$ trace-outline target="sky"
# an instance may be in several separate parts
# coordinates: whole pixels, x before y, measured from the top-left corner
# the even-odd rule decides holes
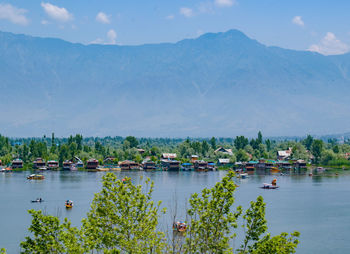
[[[67,41],[87,44],[94,43],[103,44],[136,45],[150,43],[175,42],[187,38],[194,38],[208,32],[222,32],[232,29],[238,29],[250,37],[266,45],[299,50],[312,50],[326,55],[337,54],[342,54],[350,51],[350,1],[342,0],[217,0],[179,0],[175,1],[153,0],[144,1],[138,0],[121,1],[115,0],[52,0],[48,1],[28,0],[0,0],[0,31],[19,33],[35,36],[60,38]]]

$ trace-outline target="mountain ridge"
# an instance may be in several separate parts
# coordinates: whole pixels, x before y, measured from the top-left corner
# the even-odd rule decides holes
[[[350,54],[334,56],[324,56],[315,52],[290,50],[272,46],[266,46],[235,29],[227,32],[205,34],[195,39],[185,39],[175,43],[147,44],[136,46],[104,45],[86,45],[68,42],[58,39],[31,37],[0,32],[0,87],[6,96],[0,102],[1,108],[7,108],[0,120],[3,134],[16,136],[39,135],[54,132],[64,135],[77,132],[87,135],[189,136],[217,136],[254,135],[259,129],[270,136],[339,133],[348,132],[350,103],[345,94],[349,88]]]

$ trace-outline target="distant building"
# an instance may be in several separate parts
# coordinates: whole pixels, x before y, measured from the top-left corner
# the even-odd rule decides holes
[[[137,151],[141,154],[142,154],[146,151],[143,149],[137,149]]]
[[[175,153],[163,153],[162,156],[163,159],[173,160],[173,159],[177,158],[177,154]]]
[[[277,159],[280,160],[285,160],[290,159],[290,158],[292,154],[292,148],[290,147],[289,146],[288,150],[277,151]]]
[[[191,162],[193,163],[198,160],[199,160],[199,156],[197,155],[191,155]]]
[[[19,168],[23,168],[23,161],[20,159],[16,159],[12,161],[11,166],[12,169]]]
[[[219,148],[215,150],[215,153],[221,152],[222,153],[227,154],[231,156],[233,155],[232,149],[226,149],[222,147],[219,147]]]
[[[218,159],[218,165],[226,165],[230,164],[230,159],[224,158],[220,159]]]

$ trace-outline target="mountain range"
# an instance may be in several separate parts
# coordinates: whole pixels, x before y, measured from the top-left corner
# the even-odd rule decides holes
[[[159,137],[186,137],[233,136],[240,135],[255,136],[260,129],[264,135],[273,136],[340,133],[349,131],[350,121],[350,54],[327,56],[308,51],[298,51],[266,46],[235,29],[221,33],[208,33],[194,39],[187,39],[174,43],[166,43],[135,46],[103,45],[84,45],[51,38],[41,38],[18,34],[0,32],[0,86],[1,92],[0,109],[0,133],[11,136],[40,136],[54,132],[59,136],[80,133],[86,136],[127,135]]]

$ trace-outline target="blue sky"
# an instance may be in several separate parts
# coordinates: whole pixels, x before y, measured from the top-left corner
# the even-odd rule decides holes
[[[9,32],[26,34],[35,36],[60,38],[71,42],[132,45],[148,43],[175,42],[185,38],[193,38],[207,32],[220,32],[232,29],[237,29],[264,44],[299,50],[313,50],[325,54],[340,54],[350,51],[350,17],[348,13],[350,9],[350,1],[340,0],[335,1],[327,0],[292,0],[185,0],[170,1],[158,0],[139,1],[133,0],[126,1],[108,0],[53,0],[49,1],[27,0],[0,1],[0,30]]]

